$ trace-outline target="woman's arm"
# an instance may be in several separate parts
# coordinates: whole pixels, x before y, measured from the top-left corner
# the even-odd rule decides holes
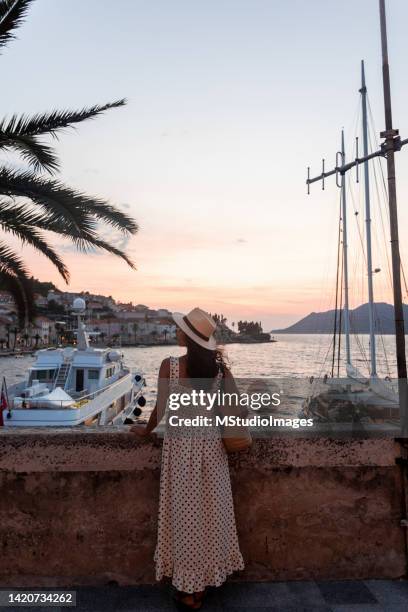
[[[239,398],[240,392],[238,388],[234,377],[229,369],[226,366],[224,369],[224,389],[225,393],[234,394],[235,397]],[[234,406],[236,412],[240,412],[239,413],[241,417],[246,417],[249,413],[248,408],[239,405],[238,400]]]
[[[165,412],[168,397],[169,387],[170,363],[168,358],[161,363],[158,378],[158,389],[156,405],[150,416],[148,423],[145,425],[135,425],[130,428],[130,431],[141,436],[149,436],[160,422]]]

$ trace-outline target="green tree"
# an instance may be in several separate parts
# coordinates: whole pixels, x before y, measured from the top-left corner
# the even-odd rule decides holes
[[[103,250],[120,257],[133,267],[133,263],[122,250],[100,237],[99,224],[103,223],[127,235],[134,234],[139,230],[136,222],[116,207],[101,199],[90,196],[62,184],[55,176],[59,169],[59,161],[54,149],[43,137],[58,138],[59,133],[85,120],[93,118],[110,109],[124,106],[125,99],[102,105],[97,105],[77,111],[55,110],[48,113],[40,113],[30,117],[14,115],[7,119],[0,120],[0,150],[17,152],[26,168],[0,165],[0,229],[5,233],[17,237],[23,245],[29,245],[41,253],[52,262],[65,282],[69,283],[69,270],[50,241],[48,233],[56,234],[72,242],[80,251]],[[1,240],[0,245],[0,287],[13,295],[18,309],[20,321],[26,323],[34,314],[33,290],[30,281],[28,268],[18,253]],[[36,0],[0,0],[0,53],[15,36],[15,31],[23,22],[29,7]]]

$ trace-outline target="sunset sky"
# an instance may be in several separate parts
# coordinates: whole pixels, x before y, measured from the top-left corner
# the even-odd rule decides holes
[[[262,320],[267,330],[288,324],[312,311],[332,307],[336,255],[338,191],[332,179],[323,193],[317,185],[307,197],[304,183],[308,164],[318,174],[323,156],[328,167],[333,165],[343,125],[352,151],[359,98],[360,60],[365,58],[368,90],[378,137],[383,125],[380,43],[377,0],[286,0],[208,0],[204,1],[178,0],[38,0],[15,40],[0,58],[2,79],[1,114],[81,107],[126,97],[129,104],[63,135],[57,145],[62,162],[61,179],[70,185],[110,200],[134,216],[140,225],[140,232],[125,247],[138,266],[136,273],[111,255],[79,255],[65,243],[60,245],[72,274],[70,289],[103,293],[121,300],[184,311],[198,305],[212,312],[223,312],[231,321],[241,318]],[[394,121],[403,138],[408,136],[408,39],[406,35],[408,4],[405,0],[387,1]],[[363,192],[352,183],[354,205],[350,195],[352,306],[365,300],[363,262],[353,205],[361,211]],[[389,280],[379,213],[374,203],[375,243],[374,264],[383,271],[376,276],[376,298],[390,301]],[[400,154],[397,166],[401,243],[408,239],[408,148]],[[64,284],[47,260],[25,248],[23,252],[34,276],[53,281],[63,290]],[[363,228],[363,212],[358,217]]]

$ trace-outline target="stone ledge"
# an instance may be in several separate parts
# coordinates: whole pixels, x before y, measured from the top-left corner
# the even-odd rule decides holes
[[[135,434],[131,434],[126,426],[116,427],[109,426],[97,428],[52,428],[48,429],[40,428],[0,428],[0,470],[16,472],[69,471],[99,471],[152,469],[160,466],[160,438],[155,441],[138,438]],[[293,467],[380,466],[393,466],[400,453],[400,445],[391,438],[344,439],[322,438],[283,437],[270,439],[256,439],[250,451],[236,454],[230,457],[231,464],[235,466],[256,467],[264,472],[274,468]]]
[[[160,471],[161,443],[135,437],[123,427],[98,429],[6,431],[0,432],[0,580],[3,585],[22,586],[104,584],[112,580],[122,584],[146,584],[154,582],[153,556],[156,542]],[[235,580],[278,580],[396,578],[406,574],[405,533],[400,524],[405,493],[400,468],[394,461],[400,454],[400,446],[393,439],[307,439],[298,437],[288,439],[256,440],[250,451],[230,457],[231,478],[238,531],[246,568]]]

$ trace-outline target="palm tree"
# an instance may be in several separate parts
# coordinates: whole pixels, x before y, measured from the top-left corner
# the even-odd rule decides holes
[[[65,282],[69,282],[69,271],[58,253],[51,244],[46,231],[56,234],[72,242],[80,251],[103,250],[122,258],[134,269],[134,264],[121,249],[99,237],[98,224],[103,223],[127,235],[135,234],[138,229],[137,223],[116,207],[101,199],[90,196],[66,186],[54,177],[59,169],[59,162],[54,149],[41,139],[45,134],[57,139],[60,132],[85,120],[93,118],[110,109],[123,106],[127,102],[123,99],[104,105],[97,105],[77,111],[63,110],[37,114],[31,117],[14,115],[8,119],[0,120],[0,150],[18,152],[27,169],[16,169],[0,164],[0,229],[18,238],[23,245],[29,245],[41,253],[52,262]],[[33,314],[33,297],[29,279],[29,271],[20,256],[4,242],[0,240],[0,286],[13,295],[19,312],[20,324],[24,327]],[[0,0],[0,52],[15,36],[15,31],[22,23],[33,0]]]

